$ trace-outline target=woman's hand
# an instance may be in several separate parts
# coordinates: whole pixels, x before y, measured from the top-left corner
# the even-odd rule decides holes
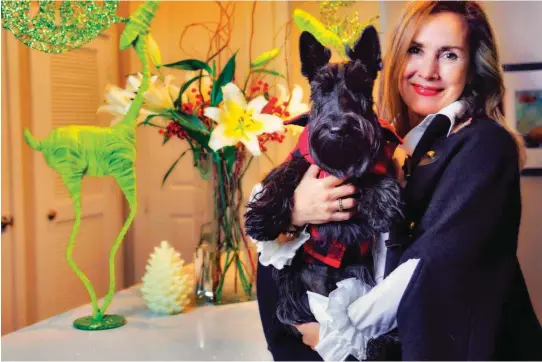
[[[356,202],[354,198],[343,198],[355,194],[356,190],[353,185],[341,185],[347,178],[340,179],[331,175],[321,179],[317,178],[320,171],[317,165],[311,165],[303,177],[294,194],[294,205],[292,213],[292,223],[297,226],[302,226],[306,224],[320,224],[332,221],[342,221],[347,220],[352,216]]]
[[[320,324],[316,322],[308,322],[310,323],[298,324],[293,326],[302,334],[303,343],[309,346],[313,349],[319,342],[319,334]]]

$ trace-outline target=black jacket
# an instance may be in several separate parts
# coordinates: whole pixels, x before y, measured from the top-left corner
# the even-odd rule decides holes
[[[516,254],[521,212],[520,183],[517,148],[511,135],[495,121],[483,119],[472,121],[470,125],[450,136],[442,135],[431,143],[431,158],[425,155],[410,176],[404,195],[407,207],[405,227],[393,235],[388,242],[386,269],[388,273],[401,263],[412,258],[421,258],[420,262],[401,301],[398,313],[398,327],[404,360],[542,360],[542,329],[533,309]]]
[[[398,313],[398,329],[401,341],[404,360],[542,360],[542,329],[534,312],[516,255],[518,230],[521,216],[520,184],[516,146],[510,134],[493,120],[473,120],[470,125],[450,136],[436,134],[423,151],[423,140],[418,144],[414,156],[422,150],[422,156],[429,150],[433,151],[432,158],[424,156],[410,177],[405,192],[407,223],[387,241],[387,274],[409,258],[421,258],[420,263],[402,299]],[[272,268],[258,265],[257,288],[260,314],[269,349],[276,360],[321,360],[319,355],[306,346],[276,319],[277,288],[272,276]]]

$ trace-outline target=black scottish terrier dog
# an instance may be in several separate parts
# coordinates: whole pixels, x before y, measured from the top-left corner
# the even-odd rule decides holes
[[[270,172],[262,182],[263,189],[249,202],[245,216],[247,234],[255,240],[274,240],[290,225],[294,191],[312,162],[317,164],[323,172],[340,178],[348,177],[346,182],[355,185],[358,191],[354,196],[357,200],[356,212],[350,220],[309,226],[311,237],[297,252],[291,265],[275,271],[280,295],[277,316],[280,321],[288,325],[315,321],[308,302],[307,290],[327,296],[336,288],[336,283],[347,278],[355,277],[370,285],[375,285],[371,247],[383,232],[388,232],[397,221],[402,218],[401,190],[391,171],[391,154],[398,140],[394,133],[381,125],[373,110],[372,91],[377,74],[381,67],[381,56],[378,35],[374,27],[367,27],[353,48],[347,47],[346,54],[350,60],[344,63],[329,63],[331,51],[318,42],[314,36],[307,32],[301,34],[299,47],[303,74],[310,82],[312,109],[306,117],[308,122],[296,148],[287,161]],[[368,359],[399,358],[396,354],[384,351],[387,341],[373,346],[373,352],[368,354]]]

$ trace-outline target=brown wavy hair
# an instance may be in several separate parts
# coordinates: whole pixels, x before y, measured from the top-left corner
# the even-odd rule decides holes
[[[525,163],[525,149],[523,139],[507,125],[504,119],[503,100],[505,91],[502,70],[498,54],[494,33],[485,13],[478,3],[474,1],[412,1],[407,7],[393,33],[386,52],[384,62],[384,68],[380,78],[378,101],[379,107],[379,116],[384,119],[393,120],[399,134],[404,135],[410,130],[407,107],[399,92],[399,84],[406,65],[408,49],[417,30],[426,20],[431,15],[443,12],[451,12],[463,16],[467,23],[470,54],[470,66],[467,84],[460,98],[466,101],[468,107],[464,118],[490,118],[498,122],[514,136],[517,144],[520,167]]]

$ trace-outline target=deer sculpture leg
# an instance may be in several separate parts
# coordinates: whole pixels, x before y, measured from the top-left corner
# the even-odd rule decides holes
[[[109,260],[109,271],[110,277],[109,289],[104,301],[102,309],[104,311],[108,308],[113,298],[115,291],[115,257],[124,237],[135,217],[137,208],[136,189],[136,181],[134,164],[132,160],[130,160],[119,164],[118,168],[112,170],[111,175],[113,176],[120,187],[129,204],[130,210],[129,214],[125,222],[110,251]]]
[[[82,173],[70,173],[66,172],[62,174],[62,179],[70,194],[73,201],[73,204],[75,216],[75,220],[69,240],[66,255],[67,261],[69,265],[83,283],[89,294],[91,299],[93,314],[93,319],[100,319],[102,316],[98,306],[98,302],[95,290],[88,278],[80,268],[78,267],[73,258],[73,251],[81,220],[81,212],[82,208],[81,199],[81,193]]]

